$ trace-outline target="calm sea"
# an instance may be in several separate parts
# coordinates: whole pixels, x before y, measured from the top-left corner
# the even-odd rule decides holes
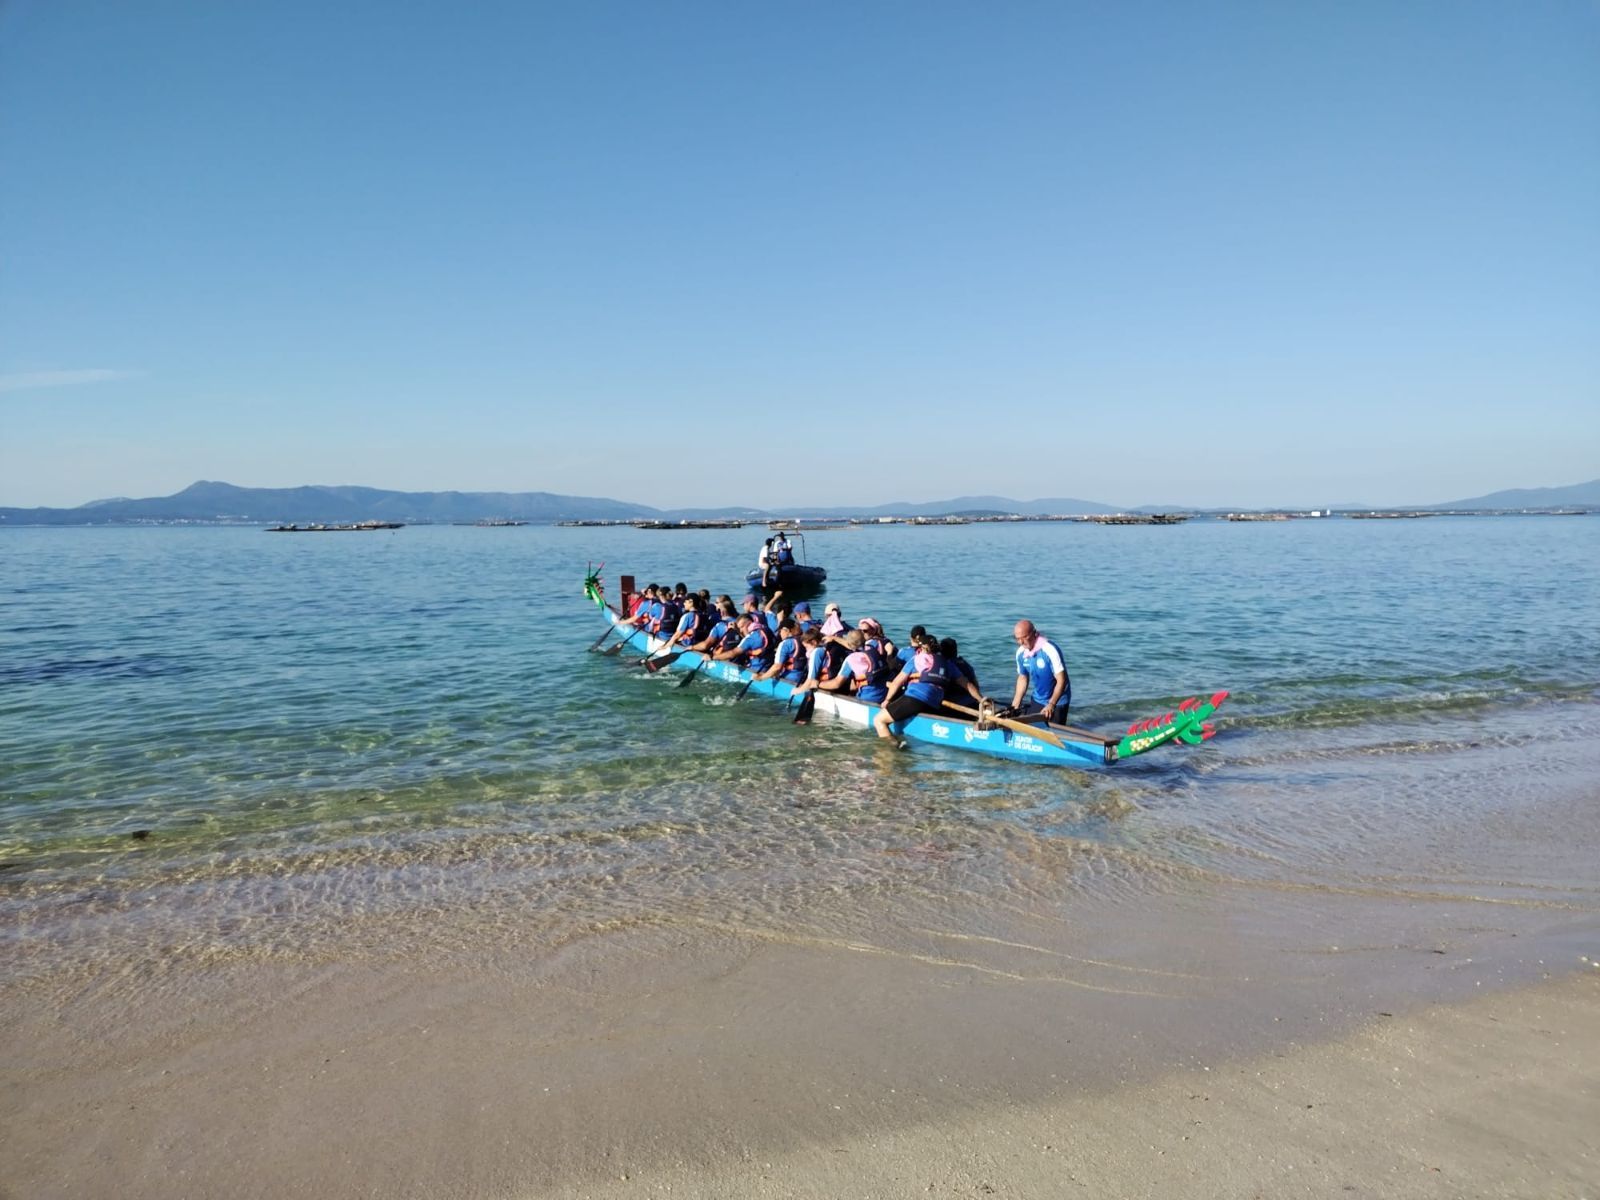
[[[1075,723],[1117,730],[1194,692],[1229,689],[1216,740],[1089,772],[1011,765],[929,747],[898,755],[827,721],[798,729],[777,706],[703,681],[686,688],[585,649],[604,627],[580,592],[587,563],[602,561],[612,589],[618,572],[737,594],[765,531],[413,527],[385,533],[285,536],[230,528],[8,529],[0,541],[0,961],[15,976],[159,955],[200,964],[246,956],[485,957],[512,943],[523,952],[646,922],[706,921],[776,929],[847,927],[866,912],[887,923],[952,904],[1088,913],[1150,893],[1208,885],[1257,887],[1263,897],[1318,890],[1592,917],[1600,905],[1593,847],[1600,842],[1600,518],[1503,517],[1130,527],[1041,524],[827,530],[805,540],[849,618],[875,615],[897,634],[916,622],[958,640],[992,695],[1010,689],[1010,625],[1026,615],[1064,646],[1073,675]]]

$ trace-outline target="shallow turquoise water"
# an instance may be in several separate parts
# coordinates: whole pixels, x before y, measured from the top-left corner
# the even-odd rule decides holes
[[[1116,528],[1066,524],[834,530],[806,539],[846,614],[957,637],[992,695],[1009,689],[1010,624],[1027,615],[1064,645],[1074,675],[1074,723],[1116,730],[1193,692],[1230,689],[1216,740],[1089,773],[1004,764],[931,748],[894,756],[851,729],[791,726],[777,708],[713,684],[682,689],[584,649],[603,629],[580,589],[587,562],[606,560],[605,573],[738,592],[763,531],[414,527],[391,533],[288,537],[225,528],[6,530],[0,543],[0,930],[9,948],[92,955],[151,945],[202,953],[244,945],[282,954],[336,938],[382,953],[495,931],[552,940],[615,923],[702,912],[776,922],[821,920],[831,904],[935,905],[955,894],[1022,904],[1094,903],[1210,877],[1407,893],[1457,891],[1589,911],[1596,905],[1595,873],[1574,846],[1593,835],[1600,647],[1600,519],[1438,518]],[[389,920],[362,941],[365,916]]]

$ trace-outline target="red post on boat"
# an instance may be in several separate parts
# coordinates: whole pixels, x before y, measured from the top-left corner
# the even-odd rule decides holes
[[[619,586],[620,592],[618,602],[619,611],[625,616],[629,613],[631,599],[635,591],[635,577],[631,575],[619,575]]]

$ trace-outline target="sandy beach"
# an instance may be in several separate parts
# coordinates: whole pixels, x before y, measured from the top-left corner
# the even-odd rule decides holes
[[[965,1119],[855,1136],[767,1158],[754,1151],[711,1165],[678,1165],[549,1192],[562,1197],[698,1196],[735,1197],[941,1196],[1454,1197],[1583,1198],[1600,1193],[1600,978],[1580,978],[1376,1021],[1334,1042],[1177,1073],[1153,1083],[1036,1107],[987,1110]]]
[[[577,944],[520,968],[454,972],[405,966],[235,964],[193,977],[133,964],[121,979],[38,979],[5,992],[4,1193],[7,1197],[1060,1196],[1586,1196],[1600,1193],[1600,972],[1578,962],[1542,978],[1540,965],[1401,944],[1382,954],[1324,955],[1300,977],[1259,977],[1244,956],[1225,964],[1221,912],[1201,944],[1205,914],[1192,912],[1182,940],[1161,941],[1161,919],[1121,931],[1140,948],[1118,962],[1013,940],[931,935],[923,953],[852,941],[652,929]]]

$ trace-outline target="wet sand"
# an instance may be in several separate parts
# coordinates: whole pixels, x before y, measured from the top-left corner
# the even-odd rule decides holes
[[[976,933],[987,913],[920,930],[863,928],[848,936],[667,923],[623,929],[525,958],[514,945],[495,961],[451,970],[432,962],[288,964],[250,959],[202,970],[158,959],[127,963],[119,973],[41,975],[3,989],[3,1195],[20,1197],[601,1196],[1245,1195],[1571,1197],[1600,1194],[1600,972],[1580,963],[1579,946],[1600,957],[1592,916],[1537,912],[1519,923],[1451,927],[1451,909],[1429,904],[1412,930],[1393,906],[1315,897],[1299,915],[1306,928],[1362,929],[1362,944],[1309,943],[1304,954],[1283,949],[1303,937],[1292,898],[1276,897],[1269,939],[1252,923],[1250,897],[1205,890],[1092,923],[1028,922]]]
[[[1568,978],[1560,982],[1374,1021],[1340,1040],[1171,1074],[1156,1082],[1027,1107],[991,1108],[960,1118],[880,1132],[848,1135],[770,1157],[753,1147],[714,1165],[681,1164],[548,1192],[559,1197],[817,1197],[861,1196],[1512,1197],[1542,1200],[1600,1195],[1600,978]]]

